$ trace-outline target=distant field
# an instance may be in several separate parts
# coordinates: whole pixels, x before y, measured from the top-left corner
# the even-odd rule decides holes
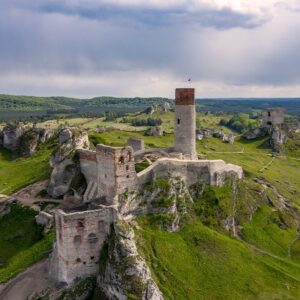
[[[127,114],[126,117],[129,122],[125,123],[122,121],[123,117],[116,118],[114,121],[105,121],[105,117],[95,118],[97,117],[89,118],[82,117],[70,118],[66,117],[59,119],[46,121],[37,123],[37,126],[46,127],[46,128],[55,129],[66,126],[75,126],[83,130],[94,130],[98,129],[102,127],[108,127],[126,131],[145,131],[149,126],[132,126],[130,123],[131,120],[138,119],[145,119],[150,118],[157,119],[161,119],[163,123],[161,125],[164,131],[168,133],[173,132],[174,128],[174,112],[156,112],[151,115],[145,114]],[[221,129],[225,132],[229,132],[231,131],[226,127],[218,125],[221,119],[228,119],[231,117],[228,114],[219,116],[211,114],[207,115],[205,113],[199,112],[197,114],[197,122],[199,126],[212,129]],[[0,125],[1,128],[1,122]]]

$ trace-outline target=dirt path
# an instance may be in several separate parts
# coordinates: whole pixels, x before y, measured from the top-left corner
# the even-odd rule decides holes
[[[3,285],[0,285],[0,300],[22,300],[29,299],[38,293],[48,288],[55,289],[54,285],[51,282],[48,277],[48,258],[35,264],[23,272],[18,275],[7,283]]]
[[[258,171],[261,172],[262,172],[266,169],[271,166],[274,161],[276,157],[274,156],[271,160],[270,162],[269,162]]]
[[[16,200],[19,202],[24,205],[30,206],[37,202],[41,201],[42,202],[59,203],[62,201],[60,200],[49,198],[42,198],[37,196],[38,192],[42,190],[47,188],[48,184],[48,180],[44,180],[27,186],[24,188],[12,194],[5,199],[5,200],[12,201]]]

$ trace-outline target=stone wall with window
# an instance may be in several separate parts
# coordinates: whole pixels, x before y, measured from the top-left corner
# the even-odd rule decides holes
[[[55,274],[53,274],[56,280],[60,282],[70,283],[77,277],[83,277],[97,274],[99,266],[99,256],[103,245],[107,237],[110,232],[110,228],[117,215],[116,210],[112,207],[103,207],[93,210],[81,211],[68,213],[58,209],[55,216],[56,222],[56,227],[57,239],[52,256],[51,263],[52,265],[50,269],[56,270]]]

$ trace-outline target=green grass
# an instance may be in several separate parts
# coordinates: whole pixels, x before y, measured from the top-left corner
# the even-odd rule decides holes
[[[13,257],[5,268],[0,269],[0,283],[5,283],[10,279],[14,277],[19,273],[25,270],[25,269],[48,255],[49,250],[51,250],[53,242],[55,238],[55,235],[53,231],[51,231],[41,240],[34,244],[30,247],[20,252]]]
[[[143,139],[145,143],[145,148],[163,148],[172,146],[173,142],[173,134],[167,134],[164,136],[144,136],[143,132],[120,131],[115,130],[106,132],[97,134],[98,133],[91,133],[89,136],[92,143],[96,145],[97,144],[102,143],[113,146],[123,146],[127,145],[127,141],[130,137]]]
[[[0,147],[0,194],[9,194],[21,188],[38,181],[45,179],[49,176],[50,172],[49,158],[55,146],[55,142],[52,138],[51,140],[41,146],[37,153],[30,157],[24,157],[18,158],[14,157],[12,153]]]
[[[242,233],[244,240],[259,247],[267,250],[274,254],[284,257],[288,257],[288,247],[291,242],[296,236],[296,228],[294,227],[291,228],[286,226],[282,217],[279,212],[266,205],[261,205],[258,209],[253,215],[252,221],[244,223]]]
[[[143,224],[142,229],[137,231],[139,251],[143,253],[150,266],[154,277],[166,299],[300,299],[300,266],[287,260],[278,260],[253,250],[243,243],[225,236],[197,222],[184,226],[181,231],[174,233],[165,232],[149,225]]]
[[[142,171],[148,167],[150,165],[148,161],[146,160],[136,163],[135,164],[135,169],[137,173],[141,172]]]
[[[35,219],[37,212],[27,207],[12,204],[10,206],[11,212],[3,216],[0,220],[0,261],[7,263],[10,259],[21,251],[26,249],[31,246],[42,238],[42,228],[36,224]]]
[[[51,249],[54,238],[54,232],[50,232],[44,238],[42,232],[42,227],[36,224],[35,219],[37,212],[27,207],[11,204],[10,206],[11,210],[9,214],[4,215],[0,220],[0,259],[1,263],[0,272],[0,283],[4,283],[14,276],[45,256],[47,251]]]

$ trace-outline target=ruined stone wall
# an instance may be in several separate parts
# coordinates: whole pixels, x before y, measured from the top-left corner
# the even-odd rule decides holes
[[[263,127],[267,127],[272,125],[275,126],[279,126],[283,124],[284,122],[284,110],[281,108],[272,108],[274,109],[270,109],[262,111],[262,125]]]
[[[78,152],[80,160],[80,165],[81,171],[85,177],[88,185],[91,182],[97,182],[97,162],[96,153],[95,151],[85,150],[79,150],[76,152]]]
[[[50,269],[55,271],[53,275],[57,281],[62,282],[70,283],[77,277],[83,277],[97,274],[99,266],[99,257],[101,249],[106,238],[110,231],[110,226],[116,218],[116,210],[112,207],[103,207],[99,209],[67,213],[58,209],[55,215],[56,229],[56,243],[51,261]]]
[[[168,158],[162,158],[146,169],[138,174],[138,183],[141,188],[145,183],[150,182],[159,178],[165,178],[178,177],[182,178],[187,186],[200,182],[210,185],[219,186],[223,185],[227,178],[234,176],[241,179],[243,175],[243,171],[241,167],[236,165],[226,163],[222,160],[201,160],[197,161],[191,160],[184,160]]]
[[[132,147],[119,147],[121,148],[107,146],[103,145],[97,145],[97,158],[98,180],[98,195],[101,197],[105,197],[108,205],[114,204],[116,196],[125,192],[130,191],[135,189],[137,181],[133,152]]]
[[[197,160],[196,145],[196,121],[195,100],[194,98],[195,94],[195,90],[190,88],[185,89],[176,89],[176,101],[174,123],[175,128],[174,131],[174,151],[183,153],[184,157],[188,159]]]
[[[141,139],[129,138],[127,142],[128,146],[131,146],[132,147],[134,152],[139,151],[141,151],[145,149],[144,142],[145,141]]]

